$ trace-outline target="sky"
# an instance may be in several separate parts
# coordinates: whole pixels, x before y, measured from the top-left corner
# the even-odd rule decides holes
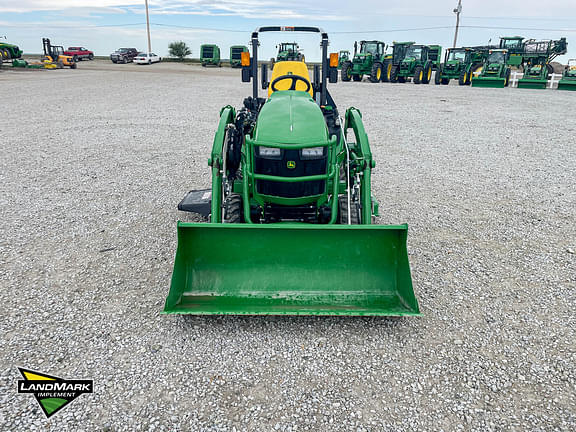
[[[193,57],[197,57],[201,43],[216,43],[221,47],[223,58],[228,58],[229,47],[236,44],[248,45],[251,31],[262,25],[280,25],[285,26],[304,25],[320,27],[329,33],[331,52],[347,49],[352,51],[354,40],[375,39],[390,44],[394,41],[412,41],[425,44],[439,44],[446,48],[452,46],[456,19],[453,9],[457,6],[458,0],[362,0],[355,2],[344,0],[149,0],[152,41],[152,51],[163,56],[168,55],[168,43],[182,39],[191,47]],[[94,51],[96,55],[107,55],[120,47],[133,47],[146,51],[146,33],[144,0],[0,0],[0,37],[8,42],[17,44],[27,53],[40,53],[42,49],[42,37],[49,37],[54,45],[84,46]],[[535,0],[463,0],[458,46],[467,46],[497,43],[499,36],[519,35],[536,39],[555,39],[566,37],[568,41],[568,55],[558,59],[565,62],[569,58],[576,58],[576,0],[556,0],[552,3]],[[260,59],[273,57],[277,42],[298,41],[308,59],[317,61],[320,53],[318,35],[286,34],[267,34],[261,38]]]

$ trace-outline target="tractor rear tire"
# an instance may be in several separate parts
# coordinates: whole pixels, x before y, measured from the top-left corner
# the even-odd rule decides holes
[[[424,71],[422,67],[420,66],[416,66],[414,71],[413,82],[415,84],[419,84],[423,83],[424,73]]]
[[[244,223],[243,213],[243,209],[242,196],[239,194],[230,194],[226,200],[224,207],[224,212],[223,219],[225,223]]]
[[[352,64],[348,62],[346,62],[342,65],[341,74],[341,80],[347,82],[351,81],[352,73],[351,75]]]
[[[343,195],[338,198],[339,215],[338,213],[338,223],[342,225],[348,225],[347,199],[347,195]],[[355,202],[351,202],[351,206],[350,219],[351,225],[357,225],[361,224],[361,211],[359,203]]]
[[[397,83],[398,81],[398,75],[397,77],[398,71],[398,66],[392,65],[390,72],[390,82],[393,83]]]
[[[372,67],[371,69],[371,73],[369,78],[372,83],[376,83],[381,81],[382,77],[382,72],[383,68],[381,63],[377,62],[375,62]]]
[[[353,74],[352,77],[353,81],[357,82],[361,81],[363,76],[361,75],[357,75]]]
[[[467,85],[468,81],[468,75],[465,69],[461,71],[458,82],[460,86],[462,86]]]

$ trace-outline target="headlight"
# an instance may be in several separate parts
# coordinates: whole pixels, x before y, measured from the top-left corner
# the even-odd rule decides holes
[[[302,158],[319,158],[323,156],[324,151],[324,147],[314,147],[312,148],[305,148],[301,150],[301,154]]]
[[[276,158],[281,156],[281,149],[279,148],[273,148],[260,146],[259,148],[258,146],[258,152],[260,157]]]

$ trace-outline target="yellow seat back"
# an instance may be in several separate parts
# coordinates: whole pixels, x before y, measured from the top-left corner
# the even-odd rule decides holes
[[[268,97],[270,97],[273,92],[271,84],[278,77],[285,75],[297,75],[303,77],[310,85],[309,93],[313,98],[313,91],[308,69],[306,63],[301,61],[283,61],[275,63],[268,88]],[[293,82],[291,79],[284,79],[275,84],[277,91],[289,90]],[[306,84],[300,80],[297,80],[295,89],[301,91],[306,91]]]

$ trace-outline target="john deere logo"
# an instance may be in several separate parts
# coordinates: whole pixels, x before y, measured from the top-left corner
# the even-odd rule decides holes
[[[297,166],[296,165],[295,161],[287,161],[287,168],[289,169],[293,169]]]
[[[93,380],[70,380],[48,375],[44,373],[20,368],[18,368],[24,379],[17,381],[18,388],[17,389],[18,393],[28,393],[33,394],[47,418],[49,418],[67,405],[83,393],[93,393]]]

